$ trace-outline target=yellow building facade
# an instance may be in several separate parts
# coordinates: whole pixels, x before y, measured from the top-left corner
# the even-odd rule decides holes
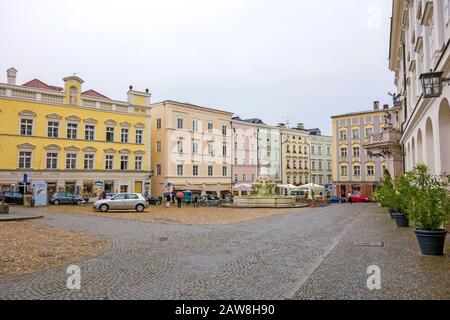
[[[13,190],[23,191],[25,174],[29,183],[40,181],[47,182],[49,195],[57,191],[71,192],[89,197],[97,196],[103,190],[114,192],[150,192],[151,167],[150,162],[150,93],[134,91],[130,86],[127,102],[115,101],[93,90],[82,91],[83,80],[75,76],[64,78],[64,87],[50,86],[36,79],[21,85],[16,84],[16,69],[8,69],[8,82],[0,84],[0,150],[2,160],[0,164],[0,186],[2,191]]]
[[[372,136],[381,134],[386,126],[385,121],[385,115],[393,109],[386,105],[381,110],[378,102],[374,102],[374,110],[365,111],[333,116],[332,119],[333,136],[332,145],[332,162],[333,182],[338,196],[345,197],[350,193],[355,193],[367,196],[371,196],[382,176],[386,166],[385,159],[381,156],[373,156],[363,147]]]

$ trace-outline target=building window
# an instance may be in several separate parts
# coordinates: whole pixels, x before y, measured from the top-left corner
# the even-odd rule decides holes
[[[322,185],[323,183],[323,176],[321,175],[319,175],[319,185]]]
[[[129,139],[129,129],[125,128],[121,128],[121,143],[128,143]]]
[[[57,169],[58,154],[56,153],[47,153],[46,158],[46,168],[49,169]]]
[[[128,168],[129,156],[127,155],[122,155],[121,158],[121,162],[120,166],[121,170],[126,171],[124,170],[128,170]]]
[[[234,182],[238,182],[238,174],[235,174],[234,177]]]
[[[243,166],[246,166],[247,164],[247,162],[245,158],[243,158],[242,162]]]
[[[368,165],[367,168],[367,175],[369,176],[373,176],[375,175],[374,166],[372,165]]]
[[[227,125],[222,125],[222,135],[226,136],[227,134]]]
[[[353,175],[356,176],[360,176],[361,174],[361,167],[359,166],[354,166],[353,169]]]
[[[366,128],[365,130],[365,134],[366,138],[368,138],[372,135],[373,131],[373,128]]]
[[[157,141],[156,144],[156,152],[159,153],[161,152],[162,148],[161,141]]]
[[[332,163],[333,162],[329,161],[327,163],[327,170],[330,171],[332,170]]]
[[[322,166],[323,168],[322,161],[319,161],[318,164],[318,170],[321,171],[322,171]]]
[[[341,153],[341,157],[347,157],[348,153],[347,154],[347,149],[348,148],[344,147],[340,149]]]
[[[315,152],[315,146],[311,146],[311,154],[313,154],[314,156]],[[295,146],[294,149],[295,151]]]
[[[193,165],[193,176],[198,176],[199,174],[199,166],[197,165]]]
[[[327,149],[327,155],[330,156],[331,154],[331,147],[328,146]]]
[[[178,142],[177,140],[177,152],[181,154],[184,152],[183,147],[183,140],[179,140]]]
[[[112,155],[106,155],[105,158],[105,169],[108,170],[113,170],[114,166],[113,163],[114,165],[114,156]]]
[[[223,152],[222,152],[224,157],[228,156],[227,155],[227,146],[225,145],[223,145]]]
[[[140,171],[142,170],[142,167],[143,157],[139,155],[136,155],[135,158],[135,170]]]
[[[95,126],[91,125],[86,125],[85,128],[85,140],[93,141],[94,140],[95,130]]]
[[[341,130],[340,133],[340,140],[347,140],[347,131],[345,130]]]
[[[66,169],[72,170],[77,168],[77,164],[76,166],[77,160],[77,155],[72,153],[70,153],[66,155]]]
[[[238,158],[234,158],[234,165],[238,165]]]
[[[114,127],[106,127],[106,141],[109,142],[114,142],[114,131],[115,131]]]
[[[252,174],[251,177],[251,181],[255,181],[255,174]]]
[[[193,132],[197,132],[199,131],[198,124],[198,120],[194,119],[193,121],[192,119],[192,128]]]
[[[208,166],[208,176],[212,177],[213,175],[213,166]]]
[[[222,174],[224,177],[228,176],[228,167],[227,166],[223,166]]]
[[[444,20],[446,25],[448,26],[450,19],[450,0],[444,0]]]
[[[135,139],[135,143],[138,144],[143,144],[143,130],[139,129],[137,129],[135,133],[136,133]]]
[[[238,148],[238,142],[234,142],[234,149],[237,150]]]
[[[356,157],[360,157],[360,148],[358,147],[353,147],[353,156]]]
[[[33,134],[33,124],[34,120],[32,119],[21,119],[21,135],[26,136],[32,136]]]
[[[312,170],[316,170],[316,163],[317,162],[313,161],[311,163],[311,168]]]
[[[184,129],[184,121],[183,117],[178,117],[177,120],[177,129]]]
[[[359,139],[360,135],[359,137],[359,129],[353,129],[352,131],[352,135],[353,139]]]
[[[160,164],[157,164],[156,167],[156,176],[161,176],[162,173],[162,169]]]
[[[199,143],[196,141],[194,141],[192,145],[192,152],[194,155],[198,155],[199,153]]]
[[[183,165],[177,165],[177,175],[179,176],[183,176]]]
[[[32,156],[32,152],[30,151],[20,151],[19,154],[19,160],[18,167],[21,169],[30,169],[31,167]]]
[[[213,133],[213,124],[210,120],[208,123],[208,133],[211,134]]]
[[[94,168],[94,155],[92,154],[85,154],[84,157],[84,169],[87,170],[93,170]]]
[[[67,139],[77,139],[78,124],[72,123],[68,123],[67,126]]]
[[[162,122],[160,118],[158,119],[156,119],[156,129],[161,129],[162,127]]]
[[[341,166],[341,170],[340,174],[343,176],[347,176],[348,174],[348,167],[346,166]]]
[[[247,175],[245,174],[243,174],[243,181],[246,182],[247,180]]]
[[[47,133],[48,137],[53,138],[58,138],[59,130],[59,122],[53,121],[49,121],[48,124],[47,129]]]
[[[214,156],[214,145],[211,143],[209,143],[208,146],[208,155],[213,156]]]

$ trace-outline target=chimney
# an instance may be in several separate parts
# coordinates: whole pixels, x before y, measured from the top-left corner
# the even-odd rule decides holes
[[[389,108],[389,104],[384,104],[383,108],[384,110],[388,110]]]
[[[374,110],[379,110],[380,102],[379,101],[375,101],[374,100],[373,105]]]
[[[7,71],[7,84],[10,85],[16,85],[16,80],[17,70],[14,68],[9,68]]]
[[[305,128],[303,123],[298,123],[297,125],[297,129],[300,130],[304,130]]]

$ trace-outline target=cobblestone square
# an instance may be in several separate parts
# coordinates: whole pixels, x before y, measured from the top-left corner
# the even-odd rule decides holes
[[[315,209],[300,209],[286,214],[251,222],[227,225],[197,225],[163,224],[62,213],[49,213],[35,223],[102,236],[111,243],[103,254],[78,263],[81,269],[81,290],[68,290],[66,284],[68,275],[65,266],[21,276],[0,278],[0,299],[237,299],[412,299],[427,298],[450,299],[450,262],[448,257],[424,257],[420,255],[412,230],[398,230],[385,211],[371,204],[351,205],[336,205]],[[373,264],[380,266],[382,277],[382,290],[371,291],[366,288],[367,267]],[[353,242],[384,242],[384,247],[370,247],[352,246]]]

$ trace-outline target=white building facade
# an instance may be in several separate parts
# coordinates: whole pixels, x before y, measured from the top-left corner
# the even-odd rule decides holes
[[[400,143],[403,148],[405,170],[409,171],[419,163],[425,163],[432,174],[441,174],[445,172],[450,172],[450,88],[444,80],[442,93],[428,99],[424,95],[421,78],[425,74],[431,72],[442,72],[442,79],[450,78],[450,58],[449,54],[450,34],[450,0],[436,0],[432,1],[418,0],[393,0],[393,9],[390,48],[390,58],[389,67],[391,71],[395,72],[395,82],[402,104],[402,109],[400,113],[401,131]]]

